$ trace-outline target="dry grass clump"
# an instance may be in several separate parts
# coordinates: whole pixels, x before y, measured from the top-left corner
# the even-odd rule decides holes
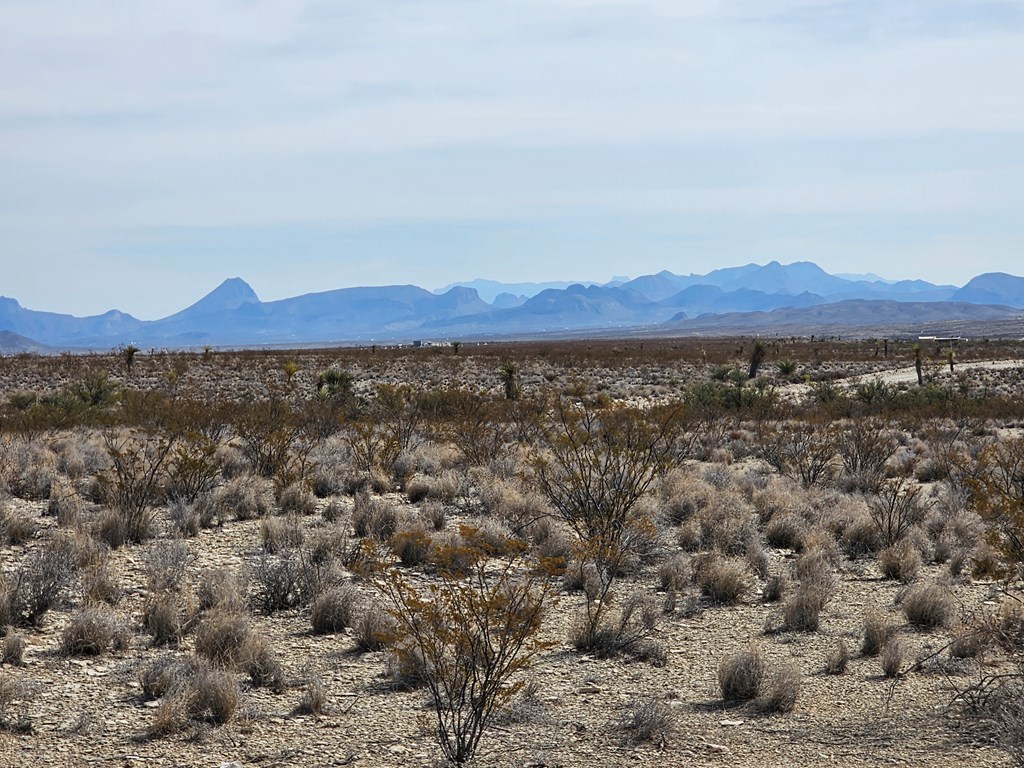
[[[653,743],[664,749],[676,729],[671,708],[667,703],[660,699],[652,697],[643,697],[635,700],[628,705],[613,725],[613,729],[621,735],[622,745],[631,746],[644,743]]]
[[[722,558],[715,556],[704,556],[695,564],[694,579],[704,595],[713,602],[720,604],[733,604],[739,601],[749,588],[750,584],[745,561]]]
[[[782,665],[775,669],[771,676],[763,686],[755,704],[759,711],[767,713],[788,713],[794,709],[802,686],[802,676],[798,665],[791,662]]]
[[[238,654],[238,666],[249,675],[251,684],[255,687],[265,687],[277,691],[282,690],[284,683],[284,669],[277,655],[273,650],[269,640],[263,635],[252,633],[246,637]]]
[[[99,655],[110,649],[121,650],[127,647],[129,636],[126,625],[120,616],[111,608],[105,604],[96,604],[83,607],[73,615],[61,635],[61,650],[68,655]]]
[[[425,531],[417,527],[397,531],[388,542],[390,548],[403,565],[410,566],[419,565],[426,561],[431,549],[431,538]]]
[[[89,603],[105,603],[114,607],[123,599],[124,591],[114,569],[107,561],[85,568],[81,574],[81,581],[83,600]]]
[[[351,522],[355,535],[359,537],[370,537],[379,541],[386,541],[395,534],[398,526],[398,515],[393,505],[386,500],[372,496],[367,491],[362,491],[355,495],[355,502],[351,517]]]
[[[904,583],[911,583],[920,571],[922,564],[920,551],[907,540],[903,540],[880,551],[877,556],[877,563],[881,572],[886,578],[898,580]]]
[[[234,476],[226,485],[219,487],[213,496],[213,504],[220,518],[241,521],[249,520],[270,515],[272,511],[272,489],[269,481],[253,476]]]
[[[864,635],[860,653],[865,656],[876,656],[880,654],[887,643],[890,636],[890,630],[885,618],[879,611],[869,610],[864,617]]]
[[[277,554],[285,550],[301,546],[304,540],[304,535],[301,524],[301,518],[289,514],[288,518],[268,517],[263,518],[260,523],[260,533],[261,545],[264,552],[270,554]]]
[[[177,644],[187,632],[191,624],[193,616],[189,605],[181,594],[164,592],[150,595],[147,599],[143,611],[143,624],[150,636],[154,645],[160,646]]]
[[[765,537],[769,545],[778,549],[789,549],[799,552],[804,548],[804,540],[808,531],[807,524],[800,515],[791,513],[773,516],[765,530]]]
[[[314,676],[309,679],[304,687],[299,701],[294,710],[295,714],[312,715],[319,715],[327,712],[328,697],[326,687],[320,679]]]
[[[246,616],[219,610],[212,610],[206,614],[199,624],[195,638],[195,650],[197,654],[217,664],[234,665],[239,661],[243,647],[250,634],[250,623]]]
[[[147,661],[140,663],[136,669],[135,676],[145,699],[154,700],[162,698],[169,693],[180,687],[190,678],[194,675],[194,664],[189,660],[181,658],[171,653],[163,653]]]
[[[766,603],[772,603],[780,601],[788,589],[789,581],[784,574],[774,574],[768,578],[762,590],[762,601]]]
[[[827,588],[819,584],[801,584],[799,588],[789,597],[783,606],[783,619],[785,628],[793,631],[814,632],[818,630],[820,623],[820,613],[829,600],[830,592]]]
[[[174,540],[162,540],[153,543],[149,548],[144,558],[143,569],[147,579],[147,586],[150,592],[167,592],[180,590],[187,574],[196,559],[185,542]]]
[[[718,667],[718,681],[723,700],[729,703],[749,702],[757,697],[765,677],[765,662],[760,650],[751,643],[746,649],[724,659]]]
[[[20,512],[5,507],[0,507],[0,543],[16,546],[24,544],[35,536],[37,529],[37,525],[32,519]]]
[[[218,568],[204,572],[199,581],[197,592],[198,610],[203,611],[218,609],[228,613],[243,613],[248,603],[247,596],[247,587],[241,574],[229,568]]]
[[[679,525],[701,513],[711,502],[716,490],[711,484],[689,472],[679,469],[674,469],[667,474],[663,480],[660,489],[665,515],[672,524]]]
[[[825,673],[831,675],[840,675],[846,672],[851,656],[849,649],[844,639],[840,638],[833,647],[828,651],[825,661]]]
[[[910,624],[916,627],[926,629],[932,629],[949,626],[954,616],[955,608],[955,603],[952,596],[947,588],[933,583],[914,585],[903,598],[902,609],[905,616]]]
[[[904,651],[903,644],[898,637],[891,637],[882,650],[880,659],[883,675],[887,678],[894,678],[899,676],[904,662]]]
[[[358,650],[365,652],[379,651],[388,646],[395,640],[395,624],[391,616],[379,604],[372,604],[365,608],[354,627],[354,636]]]
[[[318,634],[338,632],[350,626],[353,620],[358,600],[358,593],[353,587],[345,585],[331,588],[317,596],[313,601],[310,616],[313,631]]]
[[[10,716],[15,704],[25,698],[26,693],[24,684],[12,675],[6,674],[0,674],[0,730],[27,731],[31,730],[31,724],[27,722],[13,722]]]
[[[302,516],[312,515],[316,510],[316,498],[300,483],[294,483],[281,490],[277,497],[278,505],[282,513],[291,515]]]
[[[8,664],[17,666],[22,664],[27,643],[24,635],[18,632],[10,632],[5,636],[3,641],[0,645],[0,663]]]

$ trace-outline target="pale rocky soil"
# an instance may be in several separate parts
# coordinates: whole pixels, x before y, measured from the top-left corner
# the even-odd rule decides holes
[[[857,656],[864,612],[872,606],[887,614],[906,644],[908,662],[940,649],[950,638],[947,631],[920,632],[909,629],[895,602],[901,585],[881,578],[872,562],[844,562],[837,591],[824,612],[819,632],[763,635],[766,619],[779,608],[760,603],[758,581],[739,606],[707,607],[698,617],[667,616],[655,636],[669,652],[665,668],[621,659],[600,660],[574,652],[565,640],[581,596],[564,593],[547,624],[546,635],[555,645],[530,673],[543,706],[531,722],[496,726],[484,737],[479,766],[731,765],[1008,765],[1007,760],[952,703],[954,685],[969,681],[973,664],[945,656],[894,684],[881,676],[879,659]],[[278,695],[257,688],[245,691],[245,714],[229,725],[151,741],[145,736],[155,711],[143,702],[133,673],[136,665],[154,654],[143,635],[135,635],[128,650],[91,658],[66,658],[59,653],[59,633],[70,611],[53,611],[40,631],[30,632],[24,667],[4,670],[28,682],[30,697],[16,708],[34,724],[32,735],[0,734],[0,764],[13,766],[109,764],[175,766],[219,765],[226,762],[266,766],[430,766],[437,759],[425,693],[390,691],[382,677],[386,653],[356,654],[350,635],[310,635],[307,611],[253,617],[281,656],[293,686]],[[787,715],[760,715],[748,707],[725,708],[720,701],[715,675],[722,657],[744,647],[750,639],[763,650],[769,663],[795,660],[804,676],[797,710]],[[258,550],[258,521],[226,523],[223,529],[203,532],[189,544],[197,556],[194,573],[213,567],[239,567]],[[651,695],[671,702],[676,731],[665,745],[623,746],[611,725],[631,702]],[[119,609],[138,620],[145,580],[139,568],[144,545],[115,551],[112,555],[128,594]],[[303,678],[315,673],[328,690],[329,711],[321,716],[294,716]],[[999,597],[992,584],[974,583],[954,587],[963,604],[994,610]],[[824,675],[825,655],[841,637],[855,654],[845,675]],[[647,571],[634,581],[637,588],[654,594],[658,576]],[[772,573],[788,567],[786,552],[772,552]],[[941,567],[930,566],[922,578],[941,578]],[[175,653],[184,654],[192,643],[189,637]],[[3,565],[19,552],[5,551]],[[374,595],[357,581],[368,600]]]

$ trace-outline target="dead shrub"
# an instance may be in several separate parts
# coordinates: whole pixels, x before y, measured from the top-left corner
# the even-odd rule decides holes
[[[16,703],[24,699],[26,695],[26,690],[24,684],[12,675],[2,674],[0,678],[0,730],[31,730],[31,724],[26,721],[12,721],[10,715]]]
[[[751,643],[746,649],[724,659],[718,667],[718,681],[723,700],[728,703],[746,702],[755,699],[760,691],[765,675],[765,665],[763,657],[759,649]]]
[[[905,616],[910,624],[916,627],[924,629],[932,629],[949,626],[953,618],[955,609],[955,603],[948,589],[934,583],[914,585],[903,599],[902,608]]]
[[[763,692],[758,696],[755,706],[759,711],[767,713],[789,713],[794,709],[801,689],[802,677],[799,667],[793,662],[779,666],[763,686]]]
[[[428,526],[435,531],[440,531],[444,529],[447,518],[446,511],[443,503],[435,501],[428,501],[420,506],[420,516]]]
[[[313,601],[310,617],[313,631],[318,634],[334,633],[342,630],[351,625],[358,599],[358,592],[352,586],[338,586],[321,594]]]

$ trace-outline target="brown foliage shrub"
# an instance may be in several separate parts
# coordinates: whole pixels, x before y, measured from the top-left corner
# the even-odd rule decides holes
[[[751,644],[748,648],[724,659],[719,666],[718,673],[719,686],[723,700],[730,703],[750,701],[756,698],[761,689],[765,675],[765,663],[760,650]]]

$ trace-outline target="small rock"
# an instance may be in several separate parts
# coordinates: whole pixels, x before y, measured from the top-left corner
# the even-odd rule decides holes
[[[724,727],[735,727],[743,725],[744,721],[740,720],[731,720],[728,719],[720,721],[720,725]]]
[[[232,761],[230,762],[224,762],[220,764],[218,768],[243,768],[242,764],[238,761]]]
[[[718,754],[725,754],[730,752],[729,748],[723,745],[714,744],[710,743],[706,743],[705,748],[710,752]]]
[[[602,692],[602,690],[599,686],[592,684],[586,684],[577,690],[582,694],[597,694]]]

